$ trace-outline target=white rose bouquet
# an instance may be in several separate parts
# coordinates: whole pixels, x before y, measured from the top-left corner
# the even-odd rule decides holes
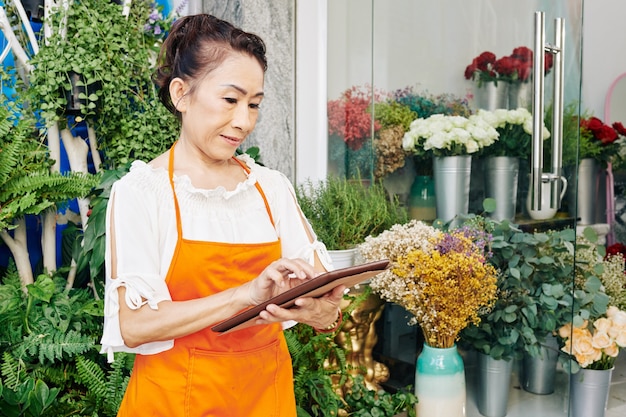
[[[531,151],[531,144],[533,124],[532,114],[525,108],[519,108],[517,109],[498,109],[494,111],[479,110],[477,116],[481,118],[497,130],[498,135],[497,139],[490,144],[484,147],[482,151],[482,156],[504,156],[524,158],[529,158]],[[550,137],[550,133],[544,124],[543,129],[543,138],[544,140]]]
[[[585,320],[581,326],[573,326],[570,322],[559,329],[559,336],[565,340],[565,344],[561,350],[574,357],[579,366],[586,369],[605,370],[613,368],[620,349],[626,347],[626,313],[614,306],[610,306],[607,310],[605,317],[601,317],[592,322]]]
[[[409,131],[405,133],[402,144],[404,149],[413,153],[418,156],[424,156],[431,155],[439,157],[448,156],[459,156],[472,154],[493,143],[498,137],[497,130],[479,115],[472,115],[468,117],[450,115],[436,114],[426,118],[418,118],[411,123]]]

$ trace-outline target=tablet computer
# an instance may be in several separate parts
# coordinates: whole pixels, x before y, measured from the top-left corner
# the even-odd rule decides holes
[[[340,285],[344,285],[349,288],[370,278],[380,273],[389,267],[389,260],[380,260],[335,270],[324,273],[260,304],[239,313],[211,327],[211,330],[220,333],[242,329],[254,325],[259,313],[265,309],[269,304],[275,304],[283,308],[288,308],[293,306],[296,299],[304,297],[319,297]]]

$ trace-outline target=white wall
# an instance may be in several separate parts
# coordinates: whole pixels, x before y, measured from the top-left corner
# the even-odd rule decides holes
[[[374,47],[384,58],[372,63],[371,0],[324,0],[324,9],[328,5],[328,15],[315,4],[320,0],[298,0],[296,4],[301,12],[303,6],[315,8],[316,13],[298,13],[297,34],[298,43],[297,98],[298,135],[297,176],[298,182],[308,177],[319,178],[325,171],[315,164],[322,163],[320,149],[327,146],[320,131],[325,126],[326,100],[336,98],[348,86],[372,82],[371,67],[375,65],[375,84],[384,89],[393,89],[420,83],[430,78],[429,91],[433,93],[449,92],[462,96],[470,92],[472,84],[459,77],[464,68],[452,67],[452,63],[438,49],[448,52],[455,47],[454,55],[466,55],[462,62],[468,61],[482,51],[491,49],[498,55],[510,53],[508,45],[526,44],[532,48],[532,15],[508,24],[501,23],[503,14],[518,16],[536,8],[549,11],[546,20],[547,42],[553,41],[552,16],[568,16],[569,20],[577,21],[580,0],[530,0],[514,2],[475,0],[374,0],[374,7],[377,14]],[[597,117],[604,118],[604,101],[609,86],[621,74],[626,72],[626,25],[622,24],[626,13],[626,0],[586,0],[584,4],[582,53],[582,106]],[[328,88],[322,92],[325,74],[320,74],[323,51],[313,48],[323,48],[321,29],[328,18]],[[459,42],[444,44],[423,26],[430,24],[449,31],[460,30]],[[569,66],[574,66],[578,57],[571,55],[572,45],[578,47],[579,32],[569,31]],[[384,38],[384,34],[405,39],[415,32],[427,33],[409,44]],[[577,89],[581,74],[575,74],[568,87]],[[621,118],[613,113],[612,119],[626,123],[626,110]],[[337,28],[344,28],[344,33],[336,33]],[[310,132],[303,126],[314,126]],[[447,4],[447,9],[442,9],[442,3]],[[458,45],[474,45],[469,48]],[[310,154],[312,148],[318,149]]]
[[[626,16],[626,0],[586,0],[585,4],[584,23],[583,68],[583,100],[584,106],[600,118],[604,119],[604,99],[610,85],[619,75],[626,72],[626,26],[623,21]],[[626,112],[619,114],[612,112],[611,119],[626,124]]]

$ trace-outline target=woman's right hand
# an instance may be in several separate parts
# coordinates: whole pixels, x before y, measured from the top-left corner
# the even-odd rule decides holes
[[[301,284],[305,281],[313,278],[318,275],[315,271],[312,265],[301,259],[297,258],[293,259],[282,258],[273,262],[266,267],[260,275],[248,284],[250,305],[257,305],[273,297]]]

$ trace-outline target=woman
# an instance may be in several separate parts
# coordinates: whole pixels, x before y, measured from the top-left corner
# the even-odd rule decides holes
[[[264,73],[267,67],[263,40],[211,15],[196,15],[178,19],[164,43],[155,80],[160,89],[160,100],[182,121],[179,139],[168,151],[148,163],[135,161],[130,172],[113,186],[107,213],[107,281],[102,349],[112,361],[115,350],[137,353],[131,378],[118,416],[296,416],[291,362],[282,331],[284,322],[297,321],[322,329],[337,321],[344,288],[339,286],[321,298],[300,298],[291,310],[269,305],[261,314],[256,326],[221,335],[210,330],[211,326],[240,311],[260,303],[324,271],[330,264],[323,244],[319,243],[300,210],[291,184],[283,174],[258,165],[247,155],[234,157],[236,150],[255,126],[263,96]]]

